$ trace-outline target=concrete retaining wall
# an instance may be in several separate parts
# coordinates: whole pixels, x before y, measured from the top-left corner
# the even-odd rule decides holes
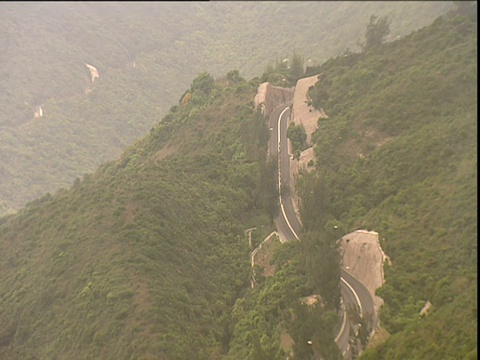
[[[294,87],[289,88],[285,88],[271,85],[271,84],[267,82],[259,85],[259,87],[254,99],[254,103],[256,108],[260,108],[263,114],[267,116],[277,107],[283,104],[289,105],[293,103]]]

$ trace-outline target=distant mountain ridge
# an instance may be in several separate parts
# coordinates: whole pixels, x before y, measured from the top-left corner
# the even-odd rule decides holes
[[[392,16],[392,36],[403,35],[430,22],[453,5],[447,2],[392,3],[388,2],[275,2],[147,3],[131,4],[119,2],[92,3],[2,2],[0,6],[0,30],[4,35],[0,41],[0,129],[0,197],[5,207],[0,214],[19,209],[29,201],[72,184],[74,179],[94,170],[104,162],[118,157],[124,148],[143,135],[162,118],[195,76],[206,70],[216,78],[235,68],[248,78],[257,76],[267,64],[290,57],[294,49],[318,65],[349,48],[355,49],[371,14]],[[101,77],[93,83],[85,63],[96,67]],[[43,117],[33,118],[38,106],[42,107]],[[298,23],[305,28],[298,32]]]

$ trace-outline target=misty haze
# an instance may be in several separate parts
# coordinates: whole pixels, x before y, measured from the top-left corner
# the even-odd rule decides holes
[[[0,360],[58,359],[267,360],[477,359],[477,2],[297,1],[216,2],[0,2]]]

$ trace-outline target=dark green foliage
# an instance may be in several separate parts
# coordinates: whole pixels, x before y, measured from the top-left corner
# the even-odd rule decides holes
[[[261,162],[254,194],[255,202],[255,206],[259,208],[266,209],[270,217],[272,222],[279,210],[278,193],[278,182],[276,178],[278,172],[277,167],[277,161],[269,158],[267,162]]]
[[[319,70],[322,74],[318,83],[310,91],[313,104],[324,109],[330,118],[319,121],[319,130],[312,137],[315,142],[316,166],[328,191],[316,191],[316,183],[307,176],[300,185],[303,208],[302,219],[306,227],[314,228],[313,208],[326,229],[328,220],[340,220],[348,233],[358,228],[379,231],[383,248],[392,261],[392,266],[385,266],[386,283],[377,293],[386,301],[381,312],[382,325],[393,335],[385,344],[365,353],[365,359],[416,359],[467,358],[475,355],[477,324],[476,308],[477,286],[477,173],[477,26],[476,17],[459,12],[437,19],[432,25],[403,38],[360,54],[349,54],[327,62]],[[419,312],[428,299],[433,303],[432,314],[419,319]],[[315,194],[328,193],[323,201]],[[325,208],[330,219],[322,219]]]
[[[305,73],[304,66],[304,58],[294,52],[291,59],[287,57],[279,60],[277,59],[274,66],[271,64],[267,65],[261,78],[262,82],[269,82],[273,85],[286,87],[290,86],[294,86],[299,79],[303,77]]]
[[[301,245],[302,253],[305,264],[305,269],[308,279],[308,283],[313,290],[313,294],[319,294],[327,309],[332,310],[338,310],[340,303],[340,254],[336,245],[338,239],[325,231],[316,233],[305,233],[302,237]]]
[[[285,355],[280,346],[280,332],[285,325],[289,310],[294,303],[302,296],[306,296],[310,291],[306,286],[306,280],[305,275],[298,263],[298,243],[294,243],[287,249],[281,247],[276,249],[276,253],[279,251],[283,253],[287,251],[286,258],[290,261],[281,256],[273,260],[277,267],[275,275],[271,277],[267,277],[243,298],[238,300],[234,307],[232,315],[235,323],[228,359],[247,359],[256,360],[258,356],[270,355],[272,359],[284,359]]]
[[[304,127],[302,124],[296,125],[292,122],[289,126],[287,130],[287,137],[291,142],[294,154],[294,158],[299,159],[301,152],[306,149],[307,145],[306,143],[307,135]]]
[[[289,71],[289,82],[295,85],[297,81],[304,76],[305,72],[304,67],[304,61],[305,63],[304,57],[299,55],[294,52],[292,56],[292,58]]]
[[[212,76],[208,73],[202,73],[194,79],[191,86],[191,90],[194,95],[196,91],[200,91],[204,95],[209,96],[212,91],[214,87],[214,80]]]
[[[317,84],[315,91],[313,91],[313,87],[310,88],[308,92],[311,97],[311,100],[312,104],[315,104],[317,108],[322,108],[329,98],[329,95],[323,86],[318,86]],[[319,69],[315,69],[316,71],[310,75],[314,75],[315,73],[319,74]],[[325,78],[322,78],[322,82],[325,81]]]
[[[233,314],[235,324],[231,346],[228,359],[248,359],[255,360],[264,358],[275,359],[285,359],[286,354],[280,344],[280,333],[288,333],[296,341],[293,349],[295,358],[304,359],[303,355],[308,348],[301,346],[309,339],[315,339],[315,345],[321,347],[320,353],[330,359],[336,359],[339,352],[334,340],[332,330],[339,320],[335,311],[320,305],[308,307],[302,304],[302,299],[313,294],[319,294],[320,298],[327,299],[327,294],[319,293],[317,288],[309,283],[309,276],[305,263],[304,244],[297,242],[283,244],[276,248],[272,262],[276,268],[275,274],[270,277],[265,277],[253,290],[248,292],[243,299],[238,300],[234,307]],[[313,251],[318,249],[309,248]]]
[[[297,302],[294,306],[291,315],[292,319],[288,326],[288,330],[295,342],[293,349],[294,355],[293,359],[315,359],[319,358],[331,360],[338,360],[342,359],[340,351],[334,341],[334,336],[329,330],[333,328],[338,320],[336,313],[325,310],[319,302],[310,306]]]
[[[339,351],[334,341],[333,329],[338,323],[338,308],[340,296],[339,287],[339,253],[336,247],[337,236],[326,231],[322,233],[308,233],[302,236],[302,242],[289,242],[276,247],[271,263],[275,268],[274,276],[257,278],[257,286],[247,293],[244,298],[237,301],[233,313],[235,324],[231,346],[228,359],[256,359],[268,357],[272,359],[284,359],[286,355],[279,342],[280,334],[288,334],[294,341],[293,353],[295,358],[305,359],[306,354],[313,354],[313,347],[307,344],[307,340],[312,340],[317,353],[328,359],[338,359]],[[316,306],[304,306],[305,297],[315,295],[320,299]]]
[[[385,42],[386,38],[390,33],[390,28],[391,20],[386,17],[379,17],[372,15],[366,27],[365,38],[365,42],[362,46],[362,49],[365,51],[372,49],[381,45]]]
[[[276,86],[282,86],[284,87],[289,86],[293,86],[295,85],[287,81],[288,75],[288,64],[285,59],[280,61],[277,59],[274,67],[272,64],[268,64],[265,68],[263,73],[261,77],[261,82],[268,82]]]
[[[233,70],[229,72],[228,72],[226,76],[227,80],[230,84],[237,84],[246,80],[239,75],[239,71],[237,70]]]
[[[328,184],[323,176],[313,173],[301,175],[297,184],[298,192],[302,200],[300,206],[300,213],[304,230],[314,232],[324,231],[326,227],[327,221],[332,219],[332,215],[333,209],[330,203],[331,194],[333,190],[328,188]]]
[[[91,20],[87,12],[81,14],[87,22],[68,35],[67,44],[83,34],[91,34],[65,53],[90,54],[104,77],[96,80],[94,89],[84,98],[82,81],[89,81],[81,60],[70,77],[60,63],[73,64],[44,49],[38,53],[47,63],[30,67],[32,72],[48,69],[30,89],[8,85],[9,67],[4,67],[6,88],[15,88],[19,99],[10,102],[11,91],[3,101],[21,122],[29,119],[23,98],[47,101],[49,121],[29,124],[28,140],[7,131],[6,151],[17,150],[16,139],[27,146],[38,143],[63,155],[74,187],[33,201],[17,215],[0,219],[0,358],[173,359],[285,359],[278,333],[288,328],[298,343],[297,357],[302,356],[302,340],[311,335],[323,358],[335,358],[337,351],[330,331],[339,321],[331,310],[338,301],[338,258],[333,256],[316,268],[315,262],[334,252],[332,226],[340,218],[346,230],[367,224],[388,236],[387,250],[400,270],[386,268],[390,286],[382,289],[387,300],[384,312],[387,326],[400,332],[378,353],[384,358],[408,358],[414,351],[417,358],[442,354],[444,338],[464,347],[458,352],[474,358],[476,341],[468,330],[476,328],[476,294],[468,290],[477,278],[471,267],[476,265],[475,211],[470,200],[476,196],[473,147],[475,135],[474,117],[427,103],[382,127],[384,133],[397,135],[410,128],[410,137],[391,144],[373,161],[359,161],[351,170],[352,155],[329,149],[340,137],[346,139],[357,133],[350,123],[359,114],[376,126],[375,118],[388,119],[399,113],[370,113],[355,102],[356,95],[373,95],[365,100],[383,108],[381,93],[386,85],[398,82],[397,92],[408,85],[395,78],[399,66],[392,66],[384,83],[378,84],[375,69],[386,65],[381,53],[375,66],[367,63],[353,76],[347,70],[363,60],[355,54],[325,64],[329,96],[324,99],[331,119],[321,124],[323,134],[317,152],[326,181],[307,178],[313,185],[302,189],[313,201],[304,203],[302,218],[309,233],[302,251],[299,243],[287,245],[273,257],[278,271],[274,277],[264,278],[258,288],[249,292],[249,248],[243,233],[246,228],[259,225],[267,228],[275,210],[275,161],[266,161],[267,128],[263,119],[250,104],[261,78],[244,82],[235,71],[227,73],[226,81],[215,82],[207,71],[196,78],[187,92],[161,121],[162,109],[188,81],[200,68],[200,58],[230,67],[256,68],[268,60],[269,48],[258,39],[267,37],[269,46],[291,50],[289,43],[278,44],[292,31],[259,38],[257,29],[229,26],[242,19],[219,2],[211,13],[203,11],[200,4],[188,4],[198,22],[193,22],[172,4],[159,19],[153,11],[112,15],[111,3],[103,5],[102,11],[126,30],[112,40],[110,23]],[[151,133],[126,150],[118,161],[106,163],[94,174],[79,179],[74,154],[90,149],[96,162],[110,157],[96,135],[123,134],[116,147],[121,149],[135,134],[130,126],[139,122]],[[265,13],[285,14],[289,25],[306,9],[313,19],[304,23],[328,25],[328,21],[318,23],[318,3],[300,3],[294,12],[284,5],[265,3],[264,14],[255,5],[242,4],[243,15],[270,29]],[[451,102],[469,108],[477,68],[466,61],[462,81],[466,88],[449,83],[459,96]],[[69,17],[43,16],[40,23],[28,12],[24,26],[43,35],[43,25],[56,29],[55,20],[60,19],[63,27],[71,29]],[[423,338],[429,337],[432,329],[447,329],[444,319],[455,319],[449,334],[440,333],[430,349],[421,346],[410,329],[419,329]],[[442,46],[422,44],[430,53],[456,45],[462,31],[469,33],[472,26],[457,18],[459,32],[442,39]],[[420,301],[430,296],[440,309],[420,325],[416,317]],[[404,167],[374,178],[399,159],[388,157],[395,154],[405,163],[414,165],[415,181],[403,181]],[[412,142],[438,166],[443,173],[419,166],[415,156],[407,151]],[[298,305],[299,298],[318,291],[328,307],[312,310]],[[2,11],[7,42],[18,22],[13,13],[25,15],[13,2],[13,10]],[[38,163],[56,158],[32,147],[25,157]],[[452,61],[470,59],[475,53],[462,47],[450,49]],[[239,47],[239,43],[252,46],[240,56],[217,51],[219,46]],[[428,87],[438,95],[449,96],[449,87],[437,87],[435,72]],[[282,81],[285,70],[301,69],[280,64],[271,78]],[[67,84],[42,92],[46,80],[55,78]],[[431,122],[438,117],[445,122],[422,130],[414,123]],[[173,35],[159,25],[173,26],[178,19],[182,31]],[[433,144],[428,141],[430,132],[443,135],[445,141]],[[128,36],[135,27],[142,27],[142,42]],[[395,56],[415,57],[392,44]],[[219,41],[215,35],[230,33],[233,41]],[[122,69],[137,53],[137,67]],[[31,6],[52,15],[46,3]],[[68,139],[66,148],[50,146],[53,134],[57,145]],[[417,249],[410,262],[404,249]],[[438,72],[456,80],[456,75],[439,68]],[[421,225],[407,231],[407,226],[420,219]],[[22,174],[31,174],[32,168],[27,161]],[[1,160],[16,163],[15,157],[0,156]],[[325,32],[311,32],[316,42]],[[448,355],[457,353],[457,345],[448,348]],[[425,196],[432,200],[430,206],[419,200]],[[424,274],[417,282],[417,265]],[[38,186],[33,190],[42,195],[45,188]],[[301,253],[316,252],[307,260]],[[201,39],[199,50],[190,45]],[[454,145],[442,148],[454,136]],[[370,3],[361,8],[370,13]],[[77,79],[77,69],[86,76]],[[412,95],[416,101],[423,89]],[[314,278],[316,271],[325,282]],[[323,44],[317,51],[327,53]],[[452,158],[441,162],[443,154]],[[466,259],[467,268],[458,259]],[[161,64],[166,60],[168,72]],[[457,155],[465,150],[469,156]]]
[[[255,111],[250,103],[257,87],[246,87],[248,92],[239,94],[233,84],[230,92],[212,82],[209,74],[201,74],[192,84],[191,92],[202,91],[205,102],[172,109],[169,122],[161,122],[144,138],[128,149],[118,161],[105,164],[95,174],[76,180],[72,188],[32,202],[17,215],[6,218],[0,226],[0,267],[2,271],[0,317],[0,358],[57,358],[130,358],[209,359],[228,350],[233,327],[230,312],[237,298],[242,296],[249,284],[249,249],[243,230],[253,225],[269,227],[267,212],[268,200],[258,202],[254,197],[262,185],[260,169],[266,169],[266,120]],[[197,109],[196,116],[191,115],[193,107]]]

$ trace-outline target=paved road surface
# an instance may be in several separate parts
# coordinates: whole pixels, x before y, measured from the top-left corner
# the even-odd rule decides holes
[[[278,178],[280,194],[279,199],[281,208],[278,215],[275,220],[276,227],[282,242],[296,240],[300,240],[301,230],[301,225],[298,219],[293,206],[290,193],[290,176],[287,131],[288,121],[290,114],[290,108],[286,106],[282,106],[275,109],[272,113],[269,120],[270,134],[269,154],[274,157],[280,156],[278,159]],[[364,285],[345,270],[341,269],[341,293],[344,306],[358,306],[361,314],[373,314],[374,308],[373,303],[373,299],[368,290]],[[336,340],[337,344],[342,352],[345,359],[351,359],[349,340],[350,329],[353,325],[354,332],[358,329],[358,324],[352,324],[348,321],[342,319],[341,332],[337,335]]]

